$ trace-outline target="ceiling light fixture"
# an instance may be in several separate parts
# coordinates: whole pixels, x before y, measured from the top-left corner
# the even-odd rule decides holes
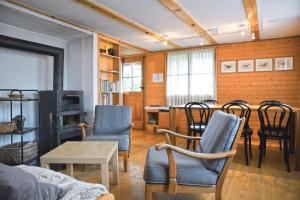
[[[241,36],[244,36],[245,35],[245,31],[241,31]]]
[[[202,46],[205,44],[202,42],[199,44]]]
[[[167,45],[167,41],[165,41],[167,40],[163,41],[163,45]]]
[[[252,36],[252,40],[255,40],[255,33],[253,31]]]

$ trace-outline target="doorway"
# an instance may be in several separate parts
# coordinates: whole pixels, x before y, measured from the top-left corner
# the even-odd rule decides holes
[[[124,105],[130,106],[132,109],[132,120],[134,124],[136,129],[144,129],[144,103],[143,80],[143,65],[142,58],[132,59],[128,59],[124,58],[122,64],[122,81],[123,97]]]

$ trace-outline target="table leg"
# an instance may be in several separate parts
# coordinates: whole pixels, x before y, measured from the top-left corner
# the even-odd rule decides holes
[[[295,170],[300,171],[300,111],[297,111],[295,114]]]
[[[118,160],[118,150],[116,150],[112,158],[112,162],[113,174],[113,183],[115,184],[119,184],[119,175]]]
[[[109,192],[109,172],[108,163],[103,163],[105,164],[101,164],[101,175],[102,183],[107,189]]]
[[[48,169],[50,169],[50,165],[47,163],[41,163],[41,167]]]
[[[74,176],[73,171],[73,164],[66,164],[66,172],[68,175],[73,177]]]

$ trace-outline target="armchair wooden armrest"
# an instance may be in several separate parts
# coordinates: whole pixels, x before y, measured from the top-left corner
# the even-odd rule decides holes
[[[129,127],[132,128],[134,127],[134,123],[133,122],[129,122]]]
[[[115,200],[114,195],[111,193],[107,193],[109,194],[105,194],[98,197],[97,200]]]
[[[159,151],[165,149],[166,149],[168,158],[169,168],[169,172],[168,170],[169,175],[168,192],[171,193],[176,193],[177,184],[176,175],[176,162],[173,155],[172,151],[174,151],[184,155],[200,159],[220,159],[234,156],[236,154],[236,150],[231,150],[226,152],[216,153],[198,153],[189,151],[169,144],[157,144],[155,148],[155,149]]]
[[[167,129],[157,129],[157,133],[167,133],[165,134],[171,135],[173,136],[182,138],[190,140],[190,139],[193,140],[200,140],[201,138],[202,137],[197,137],[189,136],[174,132]]]
[[[79,123],[77,126],[81,128],[82,133],[82,137],[85,138],[86,136],[86,128],[90,128],[94,126],[92,124],[90,125],[86,124],[88,123],[81,122],[83,123]]]
[[[182,148],[167,144],[157,144],[155,148],[155,149],[159,151],[165,149],[169,149],[181,154],[192,157],[202,159],[212,159],[210,160],[226,158],[234,156],[236,154],[236,150],[232,150],[224,152],[216,153],[200,153],[189,151],[185,149],[182,149]]]

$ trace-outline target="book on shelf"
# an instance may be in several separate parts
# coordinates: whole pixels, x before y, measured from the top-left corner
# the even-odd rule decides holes
[[[115,93],[120,92],[120,82],[119,80],[115,81],[104,80],[100,79],[100,92],[104,93],[108,93],[112,92]]]
[[[113,105],[113,98],[112,93],[105,93],[107,94],[103,94],[102,97],[102,105]]]

